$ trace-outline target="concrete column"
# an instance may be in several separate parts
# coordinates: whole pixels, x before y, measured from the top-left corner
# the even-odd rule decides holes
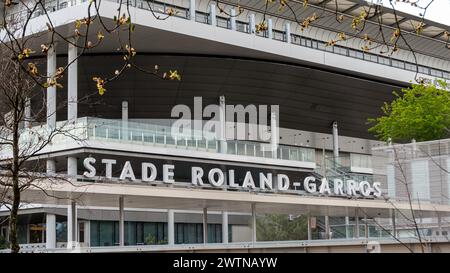
[[[331,239],[330,236],[330,231],[329,216],[325,216],[325,238],[327,239]]]
[[[210,8],[210,24],[213,26],[217,26],[216,9],[216,5],[213,3],[211,3]]]
[[[278,151],[279,134],[278,129],[277,116],[274,110],[271,113],[271,143],[272,157],[274,158],[278,158],[277,149]]]
[[[128,140],[129,133],[128,130],[128,122],[129,114],[128,102],[126,101],[122,101],[122,131],[121,138],[125,140]]]
[[[392,228],[392,234],[396,239],[397,235],[396,222],[396,219],[395,210],[391,210],[391,214]]]
[[[308,238],[306,239],[311,240],[312,240],[312,233],[311,222],[311,218],[309,214],[307,217],[307,234]]]
[[[68,157],[67,162],[67,173],[70,178],[75,178],[76,180],[77,172],[77,158],[75,157]]]
[[[226,243],[230,242],[228,240],[228,213],[227,211],[223,211],[222,214],[222,243],[226,244]]]
[[[173,246],[174,244],[175,246],[175,231],[174,210],[170,209],[168,211],[168,244]]]
[[[31,126],[31,102],[30,98],[26,98],[25,102],[24,119],[24,128],[30,128]]]
[[[56,86],[49,86],[47,89],[47,98],[46,105],[47,109],[46,115],[47,113],[47,126],[49,130],[53,130],[56,126]],[[57,58],[56,53],[55,46],[57,45],[52,45],[47,53],[47,77],[49,77],[49,80],[56,75],[56,68],[57,64],[56,59]]]
[[[248,30],[250,34],[255,34],[256,29],[256,25],[255,14],[250,14],[249,17],[249,26],[248,24],[249,29]]]
[[[355,233],[354,233],[356,238],[359,238],[360,237],[359,224],[359,216],[358,211],[356,211],[355,216]]]
[[[190,0],[189,11],[190,20],[195,21],[195,16],[196,10],[195,6],[196,8],[195,0]]]
[[[290,23],[286,23],[285,26],[285,30],[286,42],[290,44],[291,42],[291,32]]]
[[[367,217],[365,215],[364,220],[364,226],[365,238],[368,238],[369,236],[369,229],[367,221]]]
[[[236,26],[236,13],[235,9],[231,9],[230,12],[230,24],[231,30],[235,30],[237,29]]]
[[[53,159],[47,159],[46,164],[46,170],[47,174],[55,174],[56,172],[56,161]]]
[[[74,45],[69,43],[68,48],[68,64],[71,64],[68,68],[68,80],[67,84],[68,92],[68,121],[75,124],[77,117],[78,90],[77,87],[78,76],[77,61],[78,63],[77,56],[77,47]],[[71,38],[70,41],[75,44],[77,40],[76,38]]]
[[[252,243],[256,243],[257,239],[256,232],[257,227],[256,224],[256,204],[253,203],[251,206],[252,212]]]
[[[52,249],[56,248],[56,215],[47,213],[46,216],[46,248],[48,249]]]
[[[412,148],[412,157],[414,158],[416,157],[417,147],[416,140],[414,139],[411,140]]]
[[[222,153],[227,153],[226,131],[226,109],[225,96],[220,96],[219,101],[219,121],[220,125],[219,142],[219,151]]]
[[[268,37],[269,39],[273,39],[273,23],[272,19],[268,19]]]
[[[334,161],[335,165],[337,165],[339,157],[339,148],[338,125],[336,121],[334,121],[332,125],[332,129],[333,145],[333,149]]]
[[[350,237],[350,229],[349,227],[350,223],[349,218],[347,215],[345,218],[345,225],[346,239],[349,239]]]
[[[438,212],[437,214],[438,228],[439,232],[439,236],[442,236],[442,221],[441,216]]]
[[[119,244],[120,246],[124,246],[125,242],[124,240],[125,238],[125,233],[124,208],[124,198],[125,197],[121,196],[119,198]]]
[[[67,217],[67,237],[68,235],[67,242],[67,248],[73,248],[77,246],[78,239],[77,238],[78,231],[77,214],[77,208],[76,203],[75,201],[71,201],[68,206]]]
[[[91,246],[90,237],[90,221],[88,220],[87,219],[84,223],[84,242],[87,247],[90,247]]]
[[[53,131],[56,127],[56,86],[49,86],[47,89],[46,107],[47,123],[47,127],[49,131]],[[55,44],[50,47],[47,53],[47,77],[49,77],[49,80],[56,75],[56,67],[57,65],[56,60],[57,56],[56,55]],[[55,173],[56,169],[56,163],[54,159],[47,159],[47,173]]]
[[[203,242],[204,244],[208,243],[208,229],[207,212],[207,208],[203,208]]]

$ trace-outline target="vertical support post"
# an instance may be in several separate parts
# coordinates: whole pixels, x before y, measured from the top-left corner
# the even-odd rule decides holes
[[[350,229],[349,224],[350,226],[349,216],[346,216],[345,219],[345,225],[346,239],[349,239],[350,237]]]
[[[52,249],[56,248],[56,215],[47,213],[46,216],[46,248],[48,249]]]
[[[236,26],[236,13],[235,9],[231,9],[230,12],[230,26],[231,30],[235,30],[237,29]]]
[[[204,244],[208,243],[208,229],[207,212],[207,208],[203,208],[203,242]]]
[[[67,173],[70,178],[75,178],[76,180],[77,172],[77,158],[75,157],[68,157],[67,162]]]
[[[355,216],[355,237],[358,238],[360,237],[359,222],[359,218],[358,209],[356,209]]]
[[[273,39],[273,23],[272,19],[269,18],[268,21],[268,37],[269,39]]]
[[[331,239],[330,236],[330,230],[329,217],[327,214],[325,217],[325,235],[326,239]]]
[[[175,245],[175,218],[174,211],[173,209],[169,209],[167,213],[168,217],[168,245],[172,245],[171,246]]]
[[[334,121],[332,125],[333,146],[334,164],[336,165],[334,166],[335,168],[338,163],[339,155],[339,142],[338,129],[338,125],[337,121]]]
[[[210,24],[213,26],[217,26],[216,9],[216,5],[213,3],[211,3],[210,8]]]
[[[255,34],[256,30],[255,15],[256,14],[250,14],[249,17],[249,23],[248,28],[249,28],[248,30],[250,34]]]
[[[277,158],[278,156],[277,154],[279,137],[278,134],[279,133],[278,131],[277,116],[275,111],[272,111],[271,114],[271,144],[272,156],[273,158]]]
[[[126,101],[122,101],[122,137],[124,140],[128,140],[129,133],[128,130],[128,120],[129,116],[128,112],[128,102]]]
[[[26,98],[25,104],[24,119],[24,128],[27,129],[31,127],[31,102],[30,98]]]
[[[124,230],[125,226],[124,215],[124,198],[125,197],[121,196],[119,198],[119,244],[120,246],[124,246],[124,237],[125,232]]]
[[[46,107],[47,123],[47,128],[49,132],[53,131],[56,127],[56,86],[48,86],[47,89]],[[56,60],[57,56],[56,55],[56,44],[52,44],[50,48],[47,53],[47,78],[48,76],[50,81],[50,79],[55,76],[57,63]],[[47,173],[55,173],[56,169],[56,163],[54,159],[47,159]]]
[[[56,125],[56,86],[50,86],[50,84],[47,88],[47,98],[46,105],[47,109],[46,115],[47,113],[47,129],[51,130],[55,129]],[[55,76],[57,63],[56,60],[57,56],[56,55],[56,44],[52,44],[50,48],[47,53],[47,77],[51,80]]]
[[[68,206],[67,217],[67,237],[68,235],[67,242],[67,248],[73,248],[77,246],[77,226],[78,228],[77,219],[77,209],[76,202],[72,200]]]
[[[412,157],[415,158],[416,156],[417,147],[416,140],[414,139],[411,140],[412,148]]]
[[[391,210],[391,215],[392,213],[391,217],[392,225],[392,235],[395,237],[393,238],[397,238],[397,232],[396,223],[396,219],[395,210]]]
[[[229,242],[228,237],[229,230],[228,229],[228,213],[227,211],[223,211],[222,214],[222,243],[227,244]]]
[[[189,17],[190,15],[189,19],[192,21],[195,21],[196,15],[196,5],[195,0],[190,0],[189,11]]]
[[[219,121],[220,125],[219,144],[219,151],[222,153],[227,153],[226,131],[226,111],[225,96],[220,96],[219,101]]]
[[[442,222],[441,215],[437,212],[438,228],[439,232],[439,236],[442,236]]]
[[[253,244],[256,243],[257,239],[256,234],[256,204],[252,203],[251,207],[252,213],[252,242]]]
[[[367,220],[367,216],[364,216],[364,224],[365,238],[367,239],[369,236],[369,229]]]
[[[308,213],[307,220],[307,235],[308,241],[312,240],[312,232],[311,221],[311,217]]]
[[[68,51],[68,64],[71,64],[68,68],[68,84],[67,82],[68,90],[68,121],[71,123],[75,123],[77,118],[78,102],[78,91],[77,87],[78,87],[77,83],[78,79],[78,71],[77,67],[78,63],[77,56],[78,56],[76,44],[77,40],[76,38],[72,38],[69,40]]]
[[[291,30],[290,23],[286,23],[285,26],[285,36],[286,42],[290,44],[291,42]]]
[[[90,247],[91,246],[90,241],[90,220],[86,220],[84,223],[84,242],[87,247]]]

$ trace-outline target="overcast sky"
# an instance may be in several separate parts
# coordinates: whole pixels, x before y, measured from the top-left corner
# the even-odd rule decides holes
[[[425,18],[431,20],[450,26],[450,0],[434,0],[427,11]],[[413,7],[409,4],[401,3],[402,2],[394,4],[398,10],[419,16],[420,12],[423,12],[423,10]],[[420,0],[419,3],[420,6],[426,6],[432,0]],[[391,8],[389,1],[390,0],[382,0],[384,5]],[[374,3],[378,1],[373,0]],[[372,1],[367,1],[370,2]]]

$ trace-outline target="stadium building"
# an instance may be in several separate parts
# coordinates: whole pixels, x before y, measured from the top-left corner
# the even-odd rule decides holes
[[[338,14],[349,22],[343,24],[336,21],[335,0],[310,0],[308,8],[304,9],[301,1],[291,1],[298,18],[306,18],[316,13],[324,17],[302,31],[290,9],[279,11],[275,4],[265,12],[265,1],[223,1],[189,0],[148,1],[132,0],[130,10],[136,28],[132,37],[138,66],[152,68],[157,64],[161,71],[178,70],[182,81],[168,81],[131,69],[109,84],[104,96],[94,95],[96,88],[93,76],[108,77],[122,64],[122,55],[117,53],[117,40],[106,36],[101,45],[83,55],[70,66],[61,88],[30,99],[30,119],[46,99],[48,120],[38,118],[24,125],[24,131],[69,126],[79,139],[59,136],[29,161],[45,167],[56,178],[40,181],[39,188],[30,188],[22,193],[24,203],[19,214],[19,238],[23,251],[61,251],[76,250],[90,252],[131,251],[301,251],[369,251],[373,241],[378,241],[382,251],[397,250],[406,251],[392,234],[414,247],[418,243],[415,228],[408,219],[411,214],[418,218],[421,236],[431,244],[430,249],[448,249],[450,176],[445,170],[450,168],[450,140],[400,145],[378,142],[368,130],[367,118],[379,116],[384,102],[393,100],[392,92],[408,86],[417,78],[450,80],[450,52],[446,47],[445,25],[425,20],[423,32],[418,36],[413,29],[422,19],[397,11],[398,20],[408,42],[416,53],[411,53],[405,43],[399,43],[399,51],[389,54],[364,50],[367,41],[358,36],[327,47],[328,42],[342,33],[352,37],[351,19],[367,8],[366,1],[340,0]],[[300,241],[258,241],[257,215],[284,214],[292,219],[300,215],[307,215],[307,237]],[[46,1],[49,16],[58,31],[73,33],[75,20],[86,16],[89,2],[77,0]],[[49,73],[71,62],[78,54],[76,47],[61,42],[40,58]],[[102,1],[100,7],[101,19],[112,25],[119,4],[115,1]],[[383,31],[388,38],[396,28],[394,13],[383,7]],[[36,13],[30,22],[30,34],[46,30],[47,15]],[[377,16],[369,14],[364,31],[376,38],[379,30]],[[188,134],[173,129],[182,115],[192,129]],[[212,119],[211,111],[215,113],[212,123],[220,133],[206,137],[203,128]],[[19,19],[28,14],[18,5],[11,17]],[[265,13],[268,30],[258,31],[255,25],[262,21]],[[1,222],[1,236],[8,238],[8,222]],[[93,23],[91,35],[94,41],[99,26]],[[47,43],[48,36],[42,35],[36,46]],[[11,153],[1,150],[1,159],[5,162]],[[5,220],[10,211],[3,207],[0,217]],[[166,20],[157,20],[168,12],[175,14]],[[24,132],[24,142],[33,140]],[[240,128],[246,128],[239,138]]]

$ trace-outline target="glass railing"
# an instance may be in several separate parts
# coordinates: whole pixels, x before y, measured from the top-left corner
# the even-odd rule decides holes
[[[202,133],[191,129],[190,136],[185,135],[172,132],[171,126],[158,124],[150,120],[144,122],[140,122],[104,119],[87,117],[79,119],[79,123],[84,122],[87,129],[87,139],[98,139],[112,141],[125,142],[166,147],[177,149],[192,150],[217,153],[224,153],[232,155],[236,155],[287,160],[303,162],[315,162],[315,149],[283,145],[278,145],[276,153],[272,152],[270,144],[261,142],[241,140],[229,140],[225,141],[226,151],[221,151],[220,146],[220,140],[213,138],[193,137],[197,135],[202,137]]]
[[[405,70],[444,79],[450,79],[450,71],[433,68],[389,57],[382,55],[366,52],[362,50],[340,46],[326,46],[327,41],[321,41],[295,34],[291,34],[291,43],[298,45],[358,59]],[[163,2],[136,0],[131,2],[131,5],[138,8],[148,10],[152,9],[155,13],[162,14],[167,14],[170,10],[173,14],[173,16],[186,19],[190,19],[190,13],[189,8],[181,7]],[[65,0],[58,1],[54,0],[49,2],[47,12],[51,12],[71,6],[86,2],[86,0]],[[200,23],[211,24],[210,14],[200,11],[196,11],[196,16],[195,21]],[[272,39],[284,42],[286,42],[286,32],[281,30],[272,29]],[[221,16],[216,16],[217,26],[224,28],[231,29],[231,24],[228,18]],[[250,23],[236,20],[236,31],[246,33],[250,33],[249,24]],[[10,15],[10,17],[20,20],[26,18],[28,11],[24,10]],[[263,37],[268,38],[267,31],[256,35]],[[33,18],[44,14],[43,13],[35,12],[32,17]],[[111,2],[117,2],[121,0],[107,0]]]

